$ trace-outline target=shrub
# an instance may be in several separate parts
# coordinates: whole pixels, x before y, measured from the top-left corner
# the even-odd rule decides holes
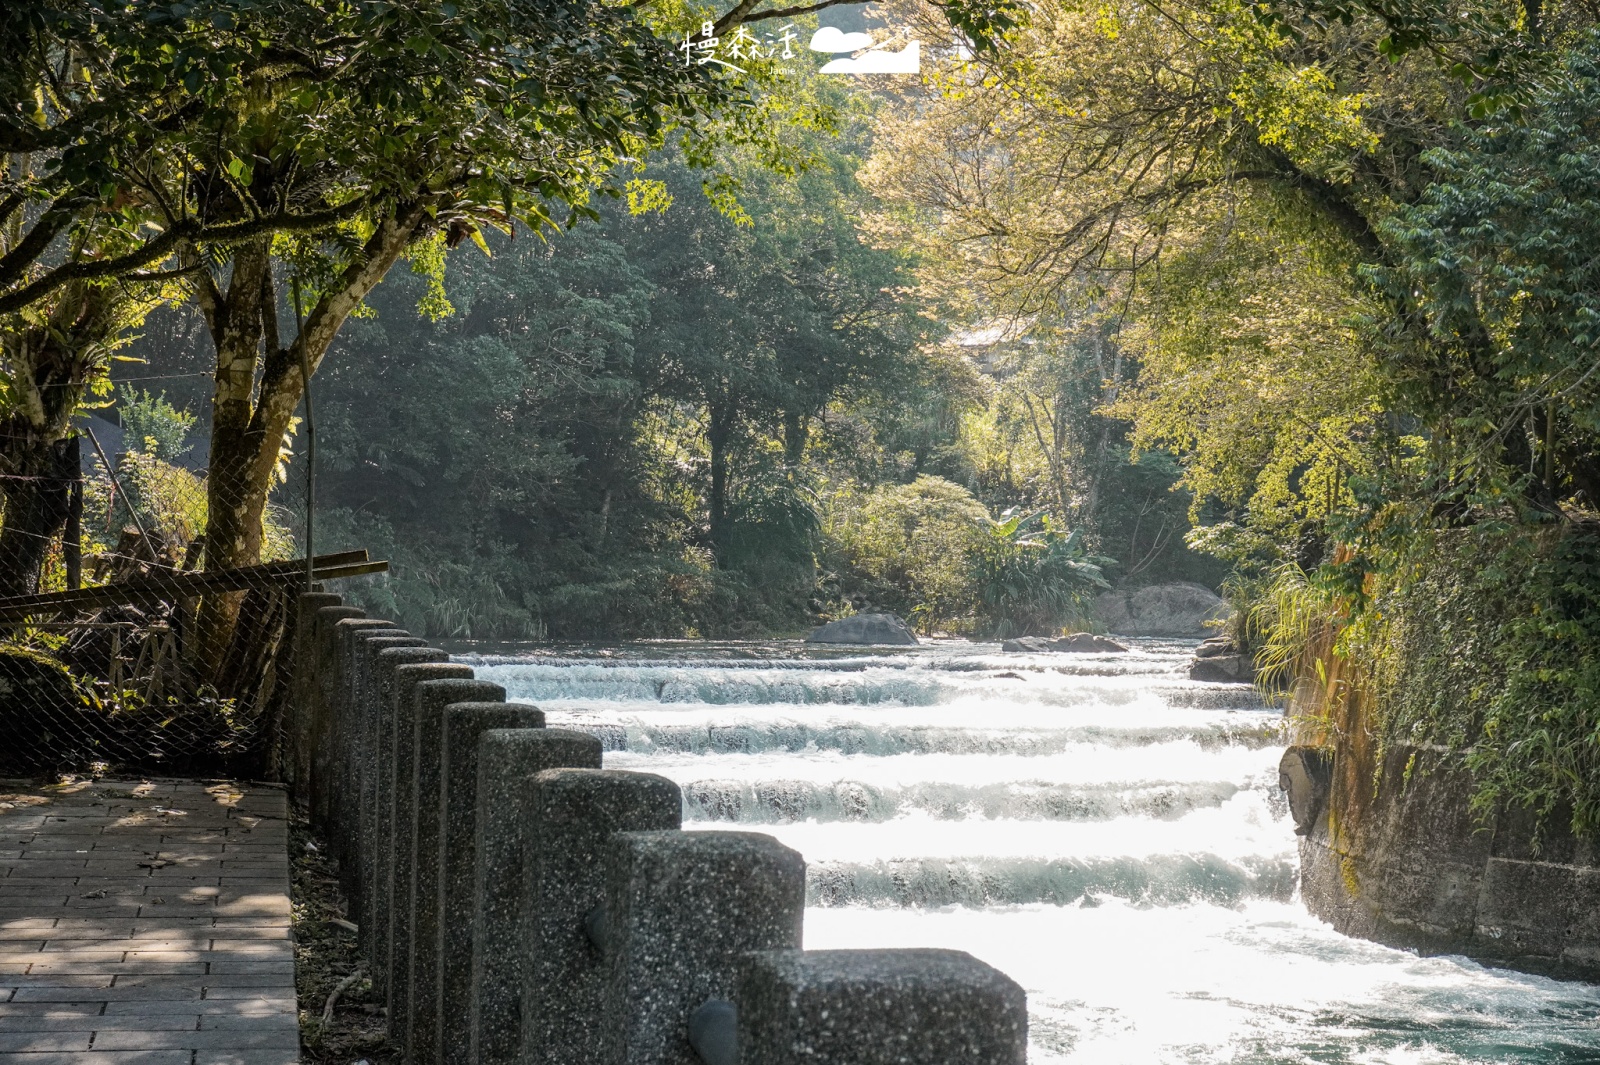
[[[1065,534],[1051,526],[1048,517],[1038,513],[1031,515],[1016,514],[990,526],[971,559],[981,620],[978,627],[981,634],[1002,639],[1025,635],[1052,635],[1070,624],[1083,622],[1090,614],[1093,594],[1109,588],[1103,569],[1115,560],[1087,553],[1077,532]],[[1040,528],[1029,532],[1037,519]]]
[[[843,493],[835,497],[827,514],[824,531],[840,564],[840,590],[858,606],[894,610],[923,632],[970,623],[976,603],[976,586],[970,560],[983,544],[989,519],[986,509],[966,488],[944,479],[925,475],[908,484],[880,486],[865,494]]]

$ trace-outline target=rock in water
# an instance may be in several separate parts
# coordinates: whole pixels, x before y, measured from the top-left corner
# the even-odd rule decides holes
[[[1088,633],[1076,633],[1053,641],[1053,649],[1057,651],[1085,653],[1122,653],[1128,651],[1127,647],[1105,637]]]
[[[1020,637],[1002,641],[1002,652],[1039,653],[1062,652],[1091,653],[1118,653],[1128,651],[1127,647],[1104,637],[1086,633],[1078,633],[1059,638],[1033,637]]]
[[[915,645],[920,642],[902,619],[892,614],[861,614],[829,622],[812,631],[806,638],[806,642],[860,645]]]
[[[1255,673],[1253,661],[1249,655],[1237,654],[1225,654],[1196,658],[1191,665],[1189,675],[1191,680],[1230,683],[1248,683],[1254,681]]]
[[[1016,653],[1046,653],[1054,650],[1051,640],[1041,637],[1020,637],[1002,641],[1001,648],[1003,652]]]
[[[1096,599],[1096,614],[1111,632],[1134,635],[1186,637],[1206,635],[1211,631],[1206,622],[1226,619],[1232,613],[1228,604],[1208,588],[1188,581],[1142,587],[1136,590],[1105,593]]]

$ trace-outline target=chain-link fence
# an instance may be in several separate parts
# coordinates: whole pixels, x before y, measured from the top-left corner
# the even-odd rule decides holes
[[[383,571],[388,564],[369,561],[364,550],[333,554],[254,565],[222,567],[208,561],[204,528],[208,505],[204,470],[191,470],[139,450],[108,456],[92,438],[88,476],[76,460],[77,444],[47,472],[5,484],[0,542],[24,546],[1,563],[0,584],[0,774],[109,771],[214,772],[266,778],[275,775],[279,726],[291,688],[295,596],[324,580]],[[293,540],[270,511],[263,527],[261,554],[281,557],[293,551]]]

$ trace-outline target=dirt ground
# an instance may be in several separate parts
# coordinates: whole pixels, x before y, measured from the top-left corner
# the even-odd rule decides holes
[[[402,1057],[397,1047],[390,1044],[385,1035],[386,1017],[381,997],[373,992],[370,976],[357,952],[357,939],[353,926],[346,928],[347,908],[336,878],[337,866],[327,855],[327,845],[311,829],[302,810],[291,813],[290,846],[292,919],[296,945],[296,981],[304,1065],[398,1065]],[[329,995],[341,985],[329,1023],[322,1021]],[[345,980],[360,971],[359,979],[346,985]]]

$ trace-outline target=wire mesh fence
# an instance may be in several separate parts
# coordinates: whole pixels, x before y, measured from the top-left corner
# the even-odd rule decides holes
[[[208,499],[205,473],[162,460],[152,449],[107,455],[91,437],[94,460],[86,477],[74,448],[43,473],[8,478],[0,523],[0,685],[0,774],[127,771],[181,773],[214,772],[261,778],[275,775],[279,727],[291,689],[295,596],[333,578],[384,571],[388,564],[369,561],[365,551],[348,551],[307,560],[284,557],[295,548],[280,516],[269,511],[263,522],[258,554],[283,559],[258,565],[218,565],[208,559],[204,518],[218,503]]]

